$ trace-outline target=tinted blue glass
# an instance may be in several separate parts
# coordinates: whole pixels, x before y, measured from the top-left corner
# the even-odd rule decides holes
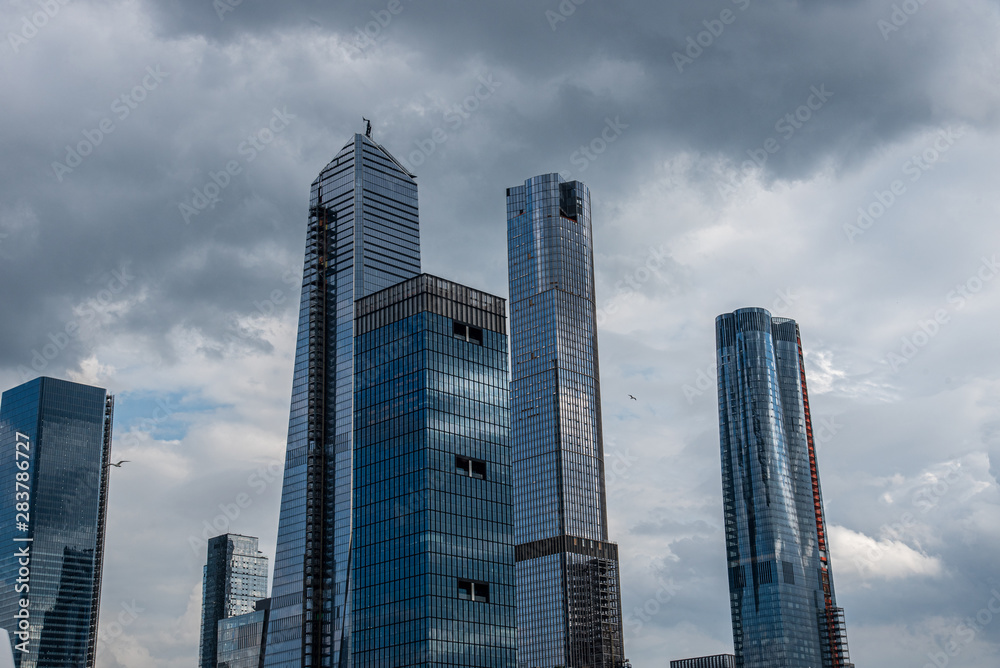
[[[736,664],[742,668],[805,668],[850,666],[842,610],[837,608],[824,529],[825,523],[813,444],[798,328],[794,321],[773,317],[764,309],[750,308],[719,316],[716,323],[718,362],[720,426],[726,532]]]
[[[267,610],[258,610],[251,612],[219,620],[217,626],[218,668],[259,668],[261,660],[267,617]]]
[[[354,546],[352,554],[353,603],[352,620],[352,655],[355,668],[414,665],[514,668],[516,659],[512,492],[509,429],[507,349],[503,300],[424,275],[360,301],[356,350]]]
[[[557,173],[535,177],[507,191],[508,243],[512,345],[512,396],[517,564],[519,666],[595,666],[615,668],[623,661],[617,546],[608,540],[600,403],[590,195],[586,186],[579,182],[563,182]]]
[[[11,631],[16,666],[20,668],[92,665],[95,650],[103,540],[103,517],[106,505],[106,459],[110,446],[112,402],[104,389],[41,377],[4,393],[0,410],[0,497],[5,501],[0,513],[0,626]]]
[[[362,135],[356,135],[322,171],[312,185],[283,488],[276,551],[266,659],[266,666],[283,667],[348,665],[350,631],[350,599],[349,556],[352,533],[354,300],[418,274],[420,267],[416,181],[381,147]]]

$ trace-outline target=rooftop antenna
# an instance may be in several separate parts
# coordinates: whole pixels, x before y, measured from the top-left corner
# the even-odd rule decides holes
[[[371,138],[372,136],[372,128],[371,121],[368,119],[363,117],[363,120],[366,124],[366,137]]]

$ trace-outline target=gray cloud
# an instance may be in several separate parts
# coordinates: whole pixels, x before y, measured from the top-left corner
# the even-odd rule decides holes
[[[588,183],[594,196],[598,305],[614,307],[601,324],[602,376],[613,532],[622,547],[626,617],[670,581],[670,593],[627,639],[635,666],[731,648],[723,547],[712,322],[720,312],[757,304],[801,321],[814,414],[839,426],[819,449],[829,519],[849,540],[835,549],[834,571],[856,663],[901,668],[922,665],[997,584],[997,417],[999,369],[993,357],[1000,283],[985,280],[959,304],[948,297],[959,285],[971,290],[984,259],[1000,253],[996,190],[999,4],[985,0],[925,3],[896,30],[885,32],[894,2],[596,2],[415,3],[365,2],[234,2],[220,18],[211,1],[73,1],[19,42],[37,2],[10,2],[0,12],[0,83],[5,94],[0,122],[0,287],[5,324],[0,329],[0,380],[13,387],[40,353],[45,373],[104,384],[120,395],[116,448],[137,464],[114,474],[105,607],[135,600],[145,609],[102,656],[102,666],[189,666],[196,653],[201,560],[188,538],[248,487],[248,476],[283,453],[309,182],[369,116],[377,139],[418,172],[424,269],[504,295],[506,288],[504,189],[540,172],[563,171]],[[950,462],[961,463],[961,478],[896,541],[942,569],[892,580],[856,566],[857,554],[914,507],[913,496]],[[279,486],[270,483],[238,521],[273,556]],[[1000,640],[994,623],[961,648],[962,666],[996,666]],[[913,180],[912,160],[933,149],[937,132],[951,128],[966,132]],[[886,360],[904,347],[941,308],[948,318],[896,369]],[[858,236],[849,230],[895,182],[906,187]],[[221,201],[186,217],[182,208],[214,181]],[[148,397],[165,397],[179,406],[173,420],[153,423]],[[277,111],[290,118],[269,143],[248,151]],[[96,144],[68,173],[53,166],[81,147]],[[656,274],[644,274],[652,247],[665,254]],[[436,128],[447,131],[447,141],[426,146]]]

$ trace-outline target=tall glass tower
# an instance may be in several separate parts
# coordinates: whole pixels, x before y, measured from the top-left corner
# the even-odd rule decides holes
[[[267,597],[268,558],[258,550],[258,538],[233,534],[224,534],[208,540],[206,565],[204,569],[200,654],[199,668],[215,668],[218,664],[218,634],[220,620],[254,612],[258,601]]]
[[[282,668],[350,666],[350,604],[352,587],[349,558],[353,533],[354,301],[420,273],[417,190],[414,177],[370,137],[358,134],[346,144],[312,184],[294,374],[265,666]]]
[[[794,320],[773,317],[763,308],[747,308],[719,316],[716,321],[721,454],[732,619],[737,668],[850,668],[843,609],[836,606],[799,329]]]
[[[516,668],[512,479],[509,431],[507,335],[504,299],[424,274],[358,301],[357,305],[355,436],[355,481],[352,630],[353,667],[358,668],[417,666],[461,666],[469,668]]]
[[[508,245],[512,341],[512,420],[514,461],[518,652],[520,667],[615,668],[624,662],[617,545],[608,540],[600,398],[590,196],[588,188],[579,181],[563,182],[558,174],[539,175],[507,191]]]
[[[3,393],[0,405],[0,497],[6,501],[0,511],[0,626],[10,633],[17,668],[52,666],[93,667],[95,660],[102,571],[114,399],[106,390],[42,376]]]

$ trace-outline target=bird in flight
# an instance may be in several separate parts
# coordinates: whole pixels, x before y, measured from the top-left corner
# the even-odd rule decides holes
[[[116,463],[112,462],[109,462],[109,465],[112,466],[120,468],[123,464],[128,462],[131,460],[120,460]]]
[[[637,398],[634,396],[630,394],[629,393],[629,398],[634,401],[637,401]]]

